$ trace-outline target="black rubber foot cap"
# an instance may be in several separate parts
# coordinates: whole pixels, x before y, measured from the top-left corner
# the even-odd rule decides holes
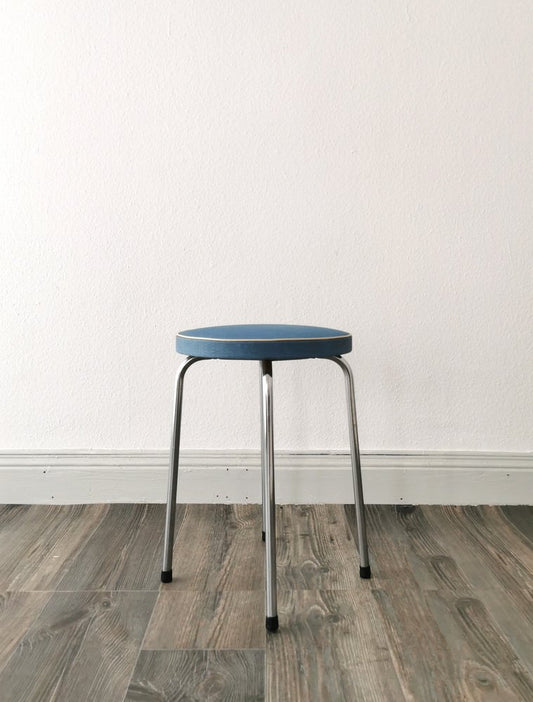
[[[370,579],[371,577],[371,571],[370,566],[360,566],[360,577],[364,579]]]
[[[266,629],[271,632],[278,630],[279,624],[278,617],[277,615],[273,617],[266,617]]]
[[[264,543],[266,538],[265,534],[265,531],[262,531],[262,540]]]
[[[161,571],[161,582],[163,583],[167,583],[172,582],[172,569],[165,571]]]

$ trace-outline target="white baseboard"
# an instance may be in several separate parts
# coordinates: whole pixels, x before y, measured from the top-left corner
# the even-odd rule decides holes
[[[365,499],[368,504],[533,504],[533,453],[402,452],[386,453],[368,452],[362,454],[362,464]],[[168,451],[29,452],[0,452],[0,504],[63,504],[111,502],[126,503],[164,502],[166,498]],[[178,492],[178,502],[216,503],[259,503],[261,498],[259,453],[252,451],[182,451]],[[347,503],[353,500],[349,454],[336,452],[297,452],[279,451],[276,455],[276,495],[278,503]]]

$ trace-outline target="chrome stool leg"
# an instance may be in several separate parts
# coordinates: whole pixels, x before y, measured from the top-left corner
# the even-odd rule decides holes
[[[348,409],[352,470],[357,526],[360,563],[360,578],[371,578],[371,572],[369,562],[364,507],[363,490],[358,437],[353,373],[347,361],[341,355],[329,358],[343,369],[345,380]]]
[[[264,490],[263,501],[267,506],[264,513],[265,517],[266,569],[266,629],[275,632],[278,628],[276,574],[276,535],[275,510],[274,459],[273,420],[273,394],[272,361],[261,361],[262,375],[262,417],[263,439],[262,443],[263,453],[262,463],[264,467]]]
[[[174,403],[174,412],[173,431],[171,445],[169,478],[168,483],[168,494],[166,516],[164,546],[163,568],[161,574],[161,582],[167,583],[172,581],[172,555],[173,549],[176,505],[180,439],[184,375],[189,367],[196,362],[204,359],[193,357],[187,357],[180,367],[177,373]]]
[[[265,482],[266,469],[265,462],[265,447],[264,434],[265,430],[264,425],[264,414],[262,405],[263,401],[262,395],[263,381],[263,369],[261,361],[260,363],[259,369],[260,371],[260,399],[261,397],[260,408],[261,434],[261,483],[262,505],[262,541],[265,542],[265,530],[266,518],[267,504]]]

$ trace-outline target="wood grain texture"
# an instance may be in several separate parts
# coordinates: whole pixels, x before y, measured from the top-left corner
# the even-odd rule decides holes
[[[242,591],[208,592],[162,590],[158,598],[143,646],[146,649],[227,649],[265,648],[265,632],[264,593],[260,591]]]
[[[527,590],[523,590],[519,593],[508,593],[501,590],[486,589],[475,593],[486,609],[490,613],[490,617],[494,625],[498,627],[512,647],[520,661],[528,671],[529,676],[533,680],[533,594]]]
[[[380,506],[372,505],[366,507],[368,539],[373,580],[378,579],[399,579],[403,573],[410,570],[412,565],[416,565],[413,561],[413,554],[409,544],[400,538],[404,529],[399,529],[399,509],[391,505]],[[356,519],[354,505],[344,505],[344,513],[354,541],[356,544]],[[378,548],[371,548],[371,544],[379,544]]]
[[[445,547],[456,555],[456,559],[472,586],[479,589],[500,588],[511,591],[533,586],[533,555],[532,544],[526,545],[521,537],[517,538],[516,532],[502,515],[500,508],[494,507],[443,507],[436,510],[429,510],[426,506],[424,510],[426,527],[431,530],[445,543]]]
[[[108,512],[109,505],[97,505],[33,506],[10,505],[0,508],[0,590],[54,590],[72,560]]]
[[[474,597],[458,597],[442,592],[427,592],[425,596],[425,600],[438,627],[446,641],[451,661],[459,663],[456,667],[456,679],[461,684],[464,698],[476,700],[533,700],[533,679],[517,655],[510,642],[496,623],[482,601]]]
[[[115,504],[110,506],[103,518],[73,559],[66,564],[63,570],[63,576],[55,589],[68,591],[81,590],[115,589],[128,590],[155,590],[159,589],[163,540],[164,516],[164,505],[125,505]]]
[[[531,547],[533,543],[533,519],[532,508],[529,506],[504,506],[500,508],[503,519],[504,517],[514,529],[515,533],[520,534],[525,543]]]
[[[464,699],[463,691],[458,673],[459,661],[453,659],[443,635],[431,614],[423,593],[417,587],[400,587],[394,586],[387,589],[374,589],[373,594],[385,624],[389,649],[394,660],[404,694],[407,699],[424,700],[445,700],[449,702]]]
[[[153,702],[157,701],[176,702],[257,702],[264,700],[264,650],[231,651],[142,651],[125,698],[126,702]]]
[[[523,538],[516,538],[516,530],[512,528],[508,520],[503,518],[500,508],[487,506],[466,506],[462,511],[464,530],[468,537],[483,554],[484,559],[498,577],[504,587],[533,587],[533,552],[531,548],[531,543],[527,544]]]
[[[306,590],[346,589],[359,586],[359,564],[357,548],[346,514],[338,505],[285,505],[277,507],[277,570],[279,590]]]
[[[487,541],[482,540],[484,520],[473,535],[470,530],[472,510],[444,507],[437,509],[424,508],[428,532],[433,530],[445,543],[449,553],[453,553],[455,561],[466,577],[471,589],[467,594],[479,599],[490,613],[491,620],[504,633],[532,676],[533,674],[533,612],[532,592],[529,578],[533,553],[533,542],[524,550],[523,533],[518,536],[499,508],[487,508],[493,522],[487,532]],[[495,532],[501,522],[506,541],[505,549],[500,560],[494,545]],[[528,509],[533,520],[533,508]]]
[[[373,583],[374,593],[389,632],[389,641],[406,695],[413,695],[417,699],[432,695],[439,699],[483,699],[530,700],[532,635],[530,598],[516,584],[528,581],[530,551],[500,523],[503,517],[500,508],[407,507],[374,508],[373,536],[383,547],[376,555],[379,565]],[[496,661],[498,656],[488,656],[484,646],[501,654],[501,666]],[[514,575],[501,571],[502,566],[513,563]],[[502,550],[500,563],[497,548]]]
[[[446,588],[458,593],[470,593],[471,584],[466,575],[452,556],[444,534],[435,531],[428,522],[424,508],[409,506],[392,506],[370,511],[377,512],[377,518],[373,521],[372,536],[379,543],[384,544],[375,557],[378,562],[378,567],[374,569],[374,584],[380,586],[393,579],[405,586],[417,586],[424,589]]]
[[[127,699],[262,699],[265,680],[267,700],[379,700],[528,701],[533,700],[533,508],[508,507],[370,506],[367,511],[372,580],[359,580],[354,508],[337,505],[285,506],[277,508],[278,543],[279,633],[264,635],[264,546],[261,540],[261,511],[258,505],[177,505],[174,583],[159,587],[164,517],[164,505],[92,505],[84,506],[12,506],[0,509],[0,600],[0,701],[14,702],[21,700],[122,700],[127,691]]]
[[[29,627],[41,612],[44,606],[51,596],[51,592],[2,592],[0,596],[0,672],[7,664],[8,660]]]
[[[315,702],[330,702],[358,700],[394,700],[400,702],[404,697],[388,647],[384,626],[379,612],[368,588],[364,586],[358,590],[304,591],[282,592],[279,601],[279,614],[282,624],[278,633],[267,637],[266,699],[273,702],[279,700],[303,700]]]
[[[197,590],[215,591],[220,590],[264,590],[264,550],[261,538],[261,507],[257,505],[196,505],[178,506],[179,524],[176,528],[176,533],[173,557],[173,581],[166,588],[192,591]]]
[[[156,597],[156,592],[81,592],[54,594],[40,615],[24,636],[0,676],[0,688],[3,699],[15,702],[74,700],[113,702],[123,699],[137,658],[139,649]]]

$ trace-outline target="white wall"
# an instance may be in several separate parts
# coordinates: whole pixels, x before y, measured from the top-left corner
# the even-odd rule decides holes
[[[533,229],[532,124],[533,6],[529,0],[394,0],[258,2],[88,0],[81,2],[19,0],[3,4],[0,25],[0,178],[1,217],[0,446],[5,449],[163,448],[168,445],[175,366],[174,335],[180,328],[215,323],[270,321],[333,325],[352,331],[363,449],[532,451],[532,287]],[[183,441],[185,448],[249,448],[258,446],[258,371],[254,364],[211,363],[190,370]],[[314,361],[275,366],[277,446],[294,449],[347,448],[341,374],[333,365]]]

